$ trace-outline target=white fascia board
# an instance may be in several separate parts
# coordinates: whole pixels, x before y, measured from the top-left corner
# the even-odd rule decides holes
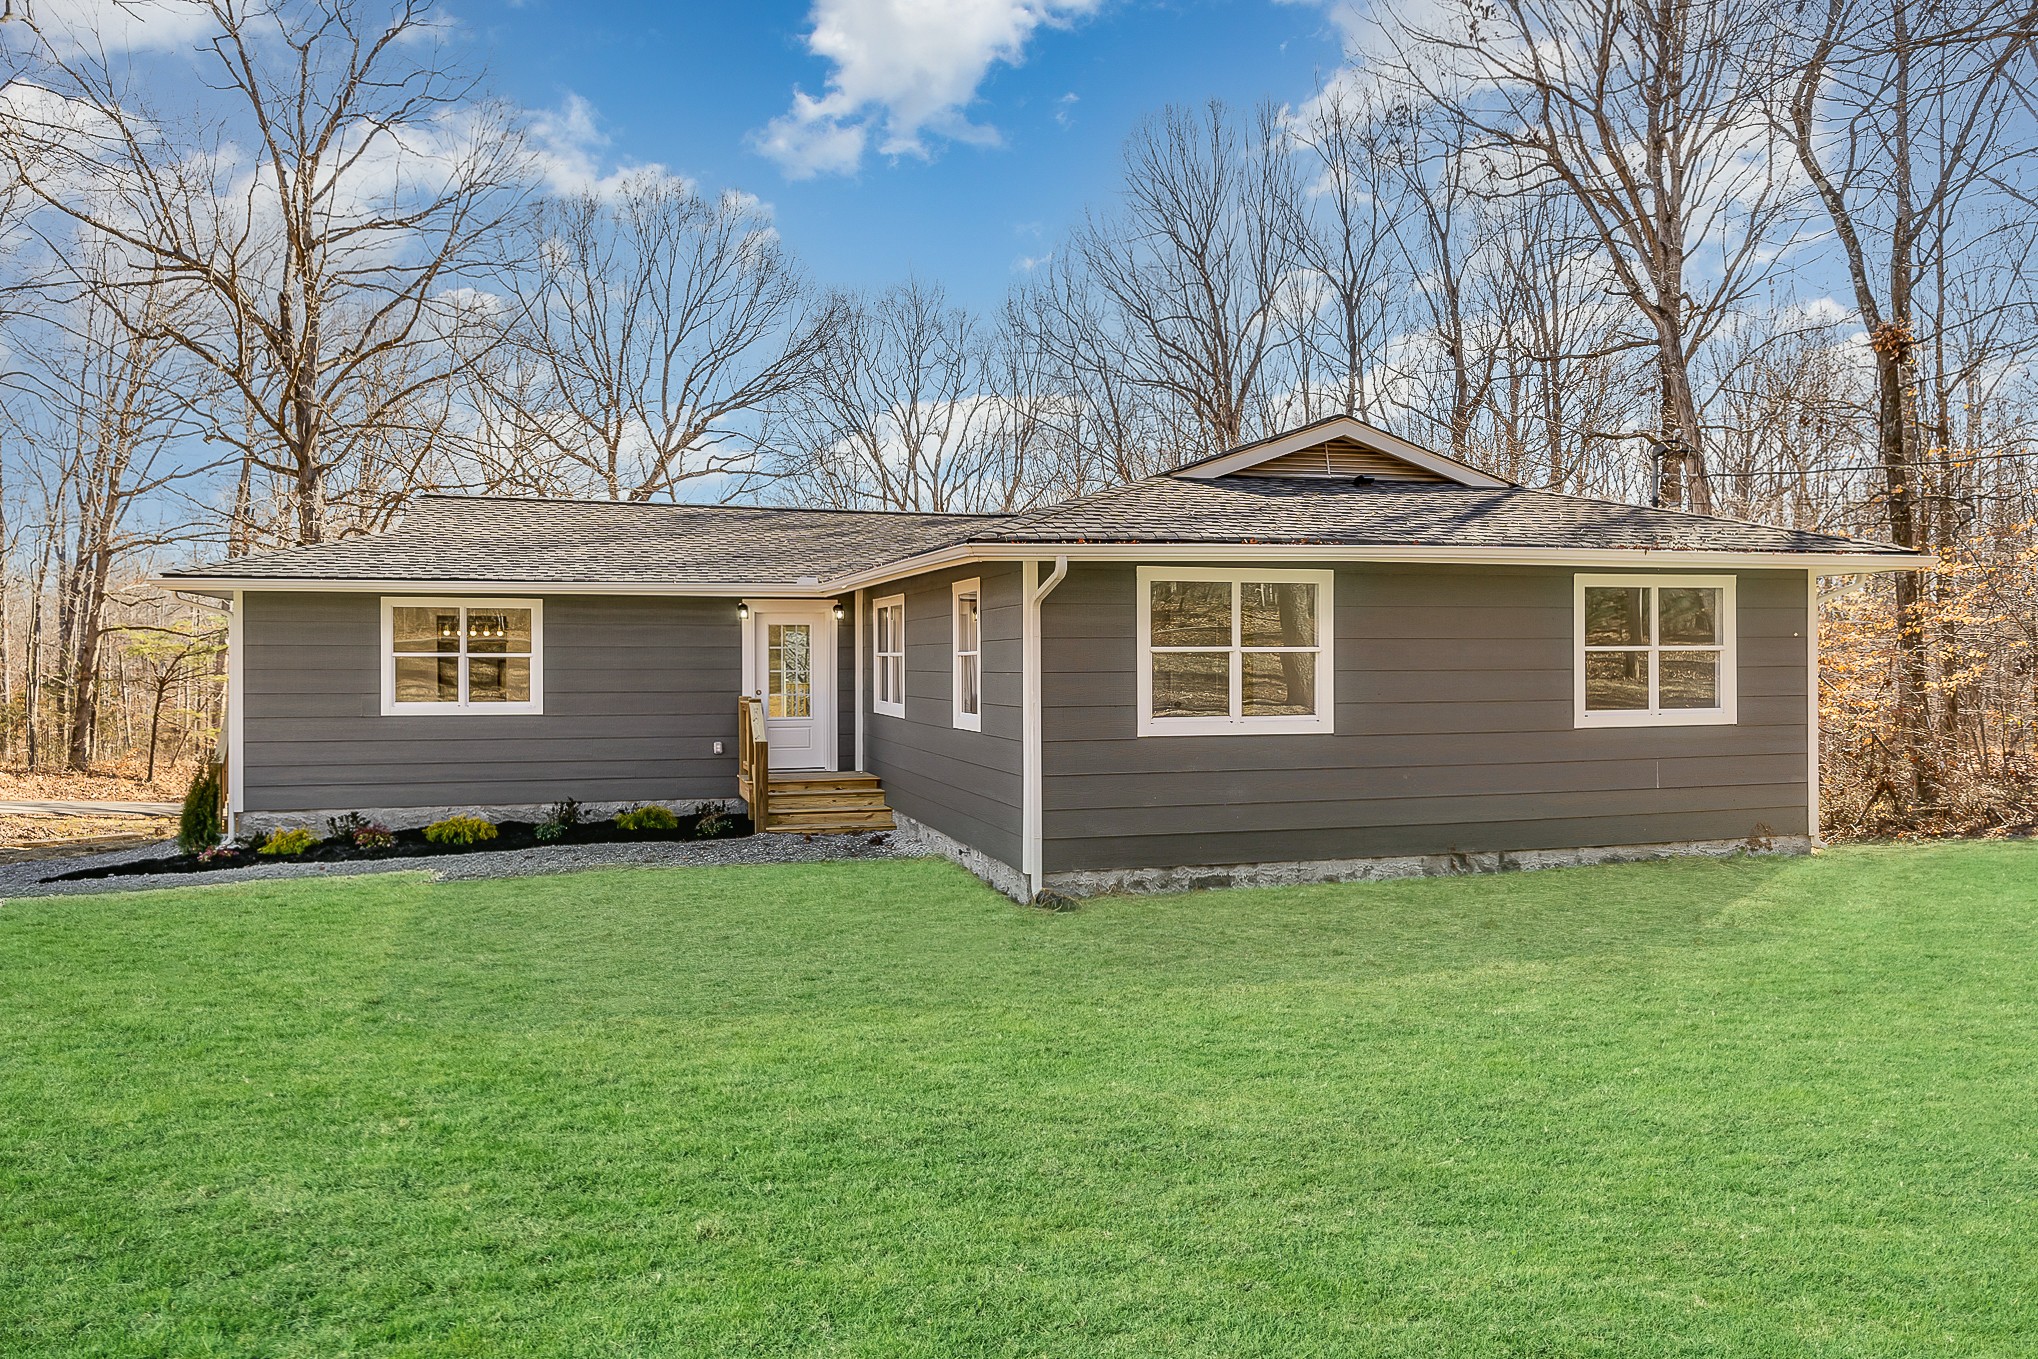
[[[1775,569],[1812,570],[1826,576],[1929,569],[1937,562],[1930,554],[1768,553],[1728,553],[1662,549],[1549,549],[1312,544],[1002,543],[949,548],[846,577],[838,587],[872,585],[971,562],[1024,560],[1052,555],[1073,561],[1362,563],[1367,562],[1458,565],[1587,567],[1621,569]]]
[[[717,597],[763,599],[829,599],[907,577],[966,564],[1063,557],[1072,561],[1365,563],[1582,567],[1624,569],[1790,569],[1835,576],[1932,569],[1938,559],[1927,553],[1874,554],[1761,552],[1731,553],[1662,549],[1597,549],[1245,543],[1034,543],[957,545],[807,586],[729,582],[662,584],[583,582],[216,578],[201,581],[158,578],[151,583],[163,589],[228,596],[234,591],[389,594],[574,594],[659,597]]]
[[[1213,480],[1286,455],[1315,447],[1332,439],[1345,437],[1464,486],[1499,488],[1514,484],[1423,448],[1350,416],[1333,421],[1319,424],[1168,474],[1186,479]]]
[[[715,582],[696,584],[647,584],[627,582],[555,582],[488,580],[364,580],[357,578],[264,578],[217,577],[198,580],[159,578],[149,582],[163,589],[230,596],[233,591],[388,594],[490,594],[551,595],[574,594],[661,597],[721,597],[763,599],[828,599],[845,592],[830,584],[798,585]]]

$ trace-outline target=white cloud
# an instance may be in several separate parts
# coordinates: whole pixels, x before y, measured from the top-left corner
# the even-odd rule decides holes
[[[791,108],[752,136],[753,146],[794,178],[854,172],[873,143],[879,154],[928,156],[930,137],[995,145],[996,129],[971,123],[964,113],[994,63],[1018,66],[1036,29],[1065,24],[1098,10],[1104,0],[814,0],[807,47],[833,65],[825,94],[817,98],[795,89]]]
[[[26,8],[35,28],[59,54],[68,55],[81,51],[116,53],[186,49],[213,30],[213,20],[203,6],[190,0],[29,0]]]
[[[611,140],[601,129],[594,106],[582,96],[569,91],[557,109],[528,111],[525,124],[529,137],[530,156],[536,179],[548,191],[560,194],[594,193],[604,198],[612,196],[631,176],[646,175],[688,182],[659,163],[625,163],[603,170],[603,155]]]

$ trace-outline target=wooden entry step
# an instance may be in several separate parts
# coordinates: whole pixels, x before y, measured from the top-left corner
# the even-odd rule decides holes
[[[770,775],[765,819],[759,830],[807,834],[852,833],[895,829],[895,821],[878,777],[861,771],[807,773],[775,773]]]

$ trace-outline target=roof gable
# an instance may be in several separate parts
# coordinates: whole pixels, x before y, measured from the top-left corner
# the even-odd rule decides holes
[[[1282,477],[1349,480],[1360,475],[1379,481],[1408,481],[1479,487],[1504,487],[1511,483],[1409,442],[1354,417],[1341,414],[1177,468],[1169,475],[1194,480],[1215,480],[1229,476]]]

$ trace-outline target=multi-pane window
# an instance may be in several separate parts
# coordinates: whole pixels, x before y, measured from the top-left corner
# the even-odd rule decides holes
[[[981,583],[976,578],[956,582],[952,588],[953,618],[952,641],[953,669],[953,723],[956,728],[981,731]]]
[[[1139,569],[1140,727],[1141,734],[1213,734],[1333,731],[1330,613],[1333,575],[1329,572],[1261,570],[1240,572],[1156,567]]]
[[[872,693],[874,712],[899,717],[905,717],[905,612],[903,595],[876,599],[874,608]]]
[[[1580,576],[1576,578],[1576,721],[1579,726],[1730,723],[1735,720],[1734,581],[1733,577],[1661,576],[1655,577]]]
[[[409,599],[383,600],[384,654],[383,712],[388,715],[436,712],[528,713],[541,711],[540,604],[534,600],[445,601]]]
[[[812,716],[813,650],[813,628],[807,623],[773,623],[766,624],[767,670],[766,716],[773,718],[806,718]]]

